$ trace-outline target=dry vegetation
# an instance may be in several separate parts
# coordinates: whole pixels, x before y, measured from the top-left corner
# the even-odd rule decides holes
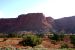
[[[33,47],[33,48],[40,48],[41,47],[41,48],[55,48],[55,49],[58,49],[62,47],[62,48],[74,48],[74,45],[71,43],[70,35],[65,35],[62,40],[59,40],[60,38],[56,40],[51,39],[49,36],[51,35],[37,35],[38,36],[42,39],[41,43]],[[23,41],[28,36],[25,34],[25,35],[23,35],[23,37],[20,37],[18,38],[18,37],[13,37],[13,38],[0,38],[0,48],[6,47],[6,48],[11,47],[12,49],[14,46],[15,48],[22,48],[22,49],[32,48],[31,46],[23,46],[23,45],[20,45],[20,43],[19,42]],[[33,34],[30,34],[30,35],[33,35]],[[31,39],[33,36],[31,36]],[[36,36],[36,35],[35,35]],[[34,40],[35,40],[35,39]]]

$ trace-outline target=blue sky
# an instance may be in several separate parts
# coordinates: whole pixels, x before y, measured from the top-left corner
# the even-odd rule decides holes
[[[38,13],[36,12],[43,13],[46,15],[44,16],[50,16],[56,19],[59,18],[70,16],[75,15],[75,5],[74,0],[0,0],[0,18],[12,18],[16,17],[21,14],[34,13]]]

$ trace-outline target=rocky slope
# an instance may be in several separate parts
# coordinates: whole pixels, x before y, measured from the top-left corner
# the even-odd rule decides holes
[[[55,29],[58,31],[63,31],[69,33],[75,33],[75,16],[70,16],[72,17],[65,17],[60,19],[56,19],[55,22]]]
[[[8,32],[21,31],[27,31],[40,32],[45,32],[49,31],[50,28],[52,28],[51,24],[48,23],[45,16],[41,13],[31,13],[27,14],[23,14],[18,16],[18,18],[9,19],[11,18],[7,19],[0,19],[0,32]]]

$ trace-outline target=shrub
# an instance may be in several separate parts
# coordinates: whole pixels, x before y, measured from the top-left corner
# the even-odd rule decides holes
[[[67,44],[63,44],[62,43],[61,48],[69,48]]]
[[[60,36],[59,34],[59,38],[62,42],[65,35],[61,34]]]
[[[39,33],[35,35],[39,36],[37,37],[43,38],[44,36],[44,34],[43,33]]]
[[[11,33],[9,34],[8,34],[7,38],[21,38],[23,36],[21,34],[15,33]]]
[[[70,38],[71,39],[71,43],[75,46],[75,35],[71,35]]]
[[[7,38],[8,34],[2,33],[0,33],[0,38]]]
[[[55,34],[52,34],[54,35],[50,37],[50,36],[48,37],[52,40],[58,41],[59,39],[59,35]]]
[[[33,35],[27,35],[22,39],[24,40],[18,43],[24,46],[32,46],[33,47],[40,44],[41,42],[41,38],[37,37],[39,36]]]

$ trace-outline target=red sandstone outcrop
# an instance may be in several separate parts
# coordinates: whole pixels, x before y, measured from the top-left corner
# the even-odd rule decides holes
[[[41,13],[30,13],[28,14],[23,14],[18,16],[18,18],[15,18],[11,19],[13,18],[9,19],[11,18],[7,19],[0,19],[0,32],[6,32],[19,31],[28,31],[41,32],[45,32],[50,31],[48,30],[52,27],[48,22],[45,16]]]

